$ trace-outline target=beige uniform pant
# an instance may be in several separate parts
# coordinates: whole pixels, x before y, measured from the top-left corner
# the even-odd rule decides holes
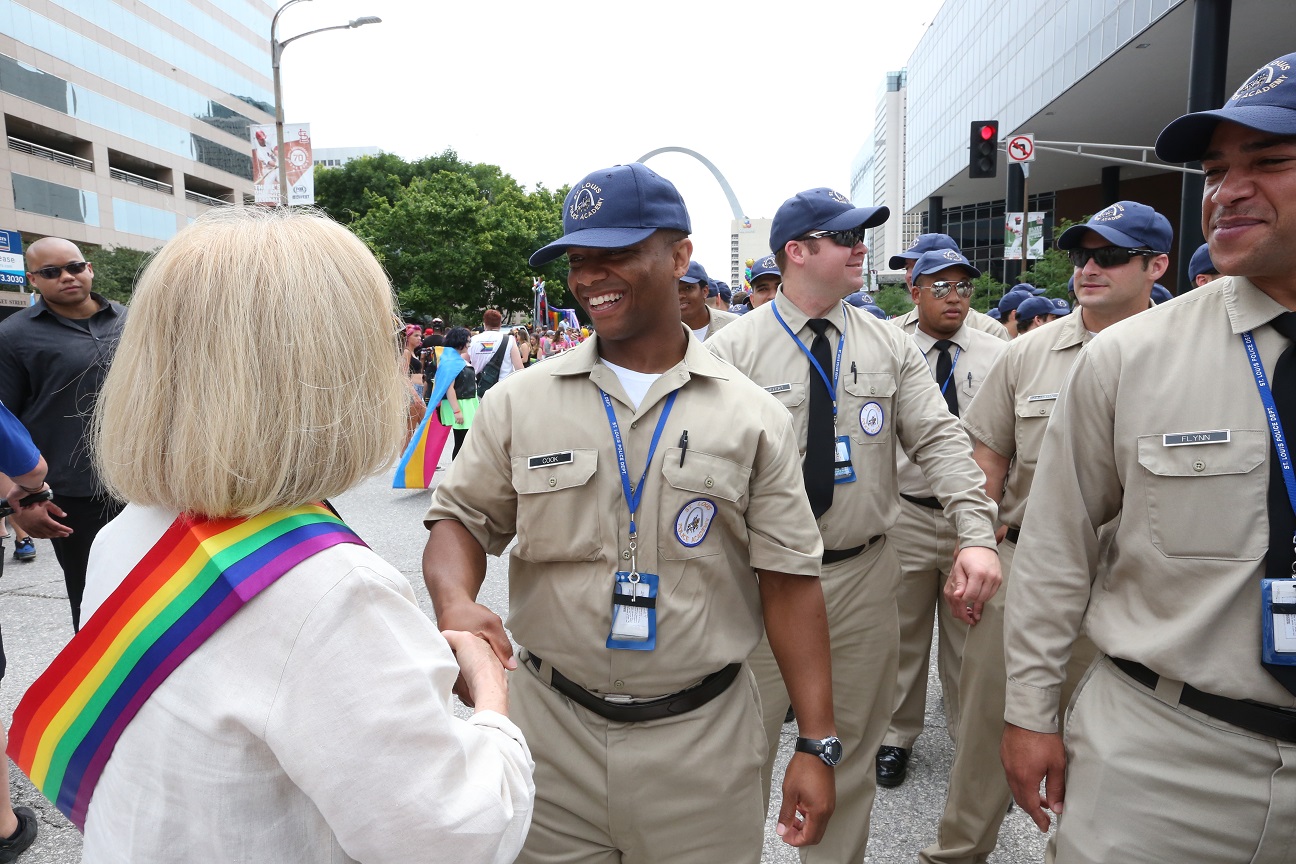
[[[1192,862],[1198,864],[1290,864],[1296,861],[1296,745],[1251,733],[1177,704],[1181,683],[1162,680],[1155,693],[1124,675],[1105,657],[1091,669],[1070,711],[1065,735],[1068,764],[1064,808],[1048,859],[1064,864]]]
[[[969,626],[953,617],[942,593],[953,561],[958,536],[941,510],[926,507],[901,499],[899,520],[886,534],[899,559],[901,571],[897,600],[900,640],[895,708],[883,744],[910,750],[924,727],[928,674],[934,616],[939,616],[938,671],[941,684],[948,732],[953,739],[957,730],[959,706],[958,685],[962,652]]]
[[[888,537],[856,557],[824,567],[821,577],[829,627],[835,726],[843,747],[843,761],[835,768],[836,808],[820,844],[800,849],[801,861],[858,864],[863,861],[876,789],[874,757],[889,724],[896,678],[898,635],[895,600],[899,566]],[[762,775],[766,801],[782,723],[790,700],[767,642],[762,641],[750,659],[759,686],[768,748]]]
[[[1016,545],[1006,540],[997,546],[1004,583],[984,609],[981,621],[969,630],[965,643],[960,682],[960,720],[945,807],[939,822],[936,842],[919,852],[920,864],[982,864],[997,845],[998,833],[1012,798],[1000,757],[1006,695],[1006,674],[1003,630],[1005,601]],[[1083,636],[1074,645],[1059,703],[1066,705],[1096,653],[1091,642]]]
[[[535,761],[536,800],[531,828],[517,863],[524,864],[714,864],[719,861],[758,864],[762,851],[764,816],[759,778],[765,747],[754,677],[745,668],[726,691],[704,706],[682,715],[639,723],[611,722],[577,705],[542,681],[529,662],[510,674],[511,716],[526,736]],[[539,673],[548,676],[547,663]]]

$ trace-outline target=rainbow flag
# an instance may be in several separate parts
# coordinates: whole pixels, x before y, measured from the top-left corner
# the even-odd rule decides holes
[[[32,781],[82,831],[93,791],[119,737],[147,699],[180,663],[247,602],[298,563],[338,543],[365,545],[343,522],[321,505],[309,505],[288,510],[271,511],[252,518],[210,519],[180,515],[24,695],[13,717],[7,753]]]
[[[467,364],[457,350],[444,351],[438,364],[432,390],[428,398],[428,407],[424,417],[412,436],[397,465],[391,488],[404,488],[425,489],[430,487],[436,468],[450,433],[450,428],[442,424],[437,416],[437,408],[459,373]]]

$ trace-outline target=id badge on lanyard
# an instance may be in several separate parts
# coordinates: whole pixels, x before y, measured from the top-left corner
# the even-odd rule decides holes
[[[652,437],[644,470],[637,485],[631,486],[624,445],[611,400],[604,392],[602,396],[615,447],[624,496],[629,509],[629,571],[616,571],[613,576],[612,617],[610,631],[605,644],[610,649],[647,651],[656,648],[658,580],[658,574],[640,572],[637,566],[637,531],[636,516],[653,457],[678,393],[674,391],[667,397]]]

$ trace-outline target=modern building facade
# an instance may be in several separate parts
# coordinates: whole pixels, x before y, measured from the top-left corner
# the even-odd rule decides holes
[[[756,218],[741,220],[731,220],[731,257],[728,284],[735,290],[741,287],[748,260],[758,260],[770,254],[770,231],[773,220],[765,218]]]
[[[315,166],[328,168],[341,167],[354,160],[362,157],[379,155],[383,152],[378,146],[360,146],[362,147],[313,148],[313,159]]]
[[[264,0],[141,0],[129,3],[95,0],[0,0],[0,111],[8,147],[0,164],[0,228],[19,231],[27,241],[46,235],[63,236],[77,243],[155,249],[209,206],[244,206],[252,194],[249,125],[274,122],[269,33],[274,7]]]
[[[923,218],[924,226],[951,233],[976,265],[1002,279],[1003,216],[1010,170],[1001,152],[997,178],[972,180],[968,176],[969,130],[973,122],[998,119],[1001,143],[1020,131],[1034,134],[1039,144],[1025,184],[1032,209],[1050,213],[1046,229],[1060,219],[1081,219],[1122,197],[1146,202],[1170,218],[1180,238],[1184,175],[1158,162],[1150,151],[1161,128],[1188,109],[1193,48],[1202,56],[1217,54],[1219,77],[1229,85],[1214,105],[1195,105],[1193,110],[1218,106],[1254,69],[1291,50],[1291,34],[1296,31],[1296,4],[1286,0],[1058,0],[1046,3],[1005,3],[988,0],[946,0],[908,62],[904,191],[905,210]],[[1075,155],[1075,144],[1126,145],[1129,150],[1083,148],[1099,158]],[[1175,243],[1170,281],[1177,284]],[[1131,159],[1146,164],[1130,165],[1112,157]]]
[[[874,273],[885,270],[890,257],[908,247],[921,230],[921,216],[906,214],[904,204],[906,133],[907,70],[887,73],[878,91],[873,138],[861,150],[852,166],[851,198],[856,206],[887,206],[892,214],[887,222],[870,231],[868,267]]]

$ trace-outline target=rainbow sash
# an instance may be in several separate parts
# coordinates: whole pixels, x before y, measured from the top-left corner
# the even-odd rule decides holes
[[[319,504],[271,512],[248,518],[178,517],[24,695],[14,715],[7,752],[32,781],[81,831],[94,789],[119,737],[143,704],[176,667],[246,603],[298,563],[338,543],[365,545],[343,522]]]

